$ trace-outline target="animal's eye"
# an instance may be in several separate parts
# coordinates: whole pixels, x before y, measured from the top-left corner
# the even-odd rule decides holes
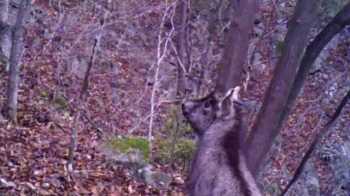
[[[205,109],[210,108],[211,105],[210,100],[206,100],[204,103],[204,108],[207,108]]]

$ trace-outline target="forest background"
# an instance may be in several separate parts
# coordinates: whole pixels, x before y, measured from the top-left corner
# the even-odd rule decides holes
[[[249,145],[248,164],[265,195],[280,195],[292,178],[296,180],[288,195],[350,195],[350,105],[345,103],[349,99],[350,79],[349,63],[350,59],[350,3],[344,0],[252,0],[248,1],[228,0],[205,1],[187,0],[151,1],[142,0],[134,1],[87,0],[83,1],[63,0],[2,0],[0,5],[1,11],[0,34],[0,109],[0,194],[8,195],[183,195],[186,175],[195,145],[191,131],[181,115],[178,105],[185,97],[200,97],[213,90],[221,92],[240,84],[244,90],[242,98],[249,107],[247,118],[250,128],[247,141]],[[126,144],[151,155],[132,161],[119,156]],[[122,142],[115,136],[127,136]]]

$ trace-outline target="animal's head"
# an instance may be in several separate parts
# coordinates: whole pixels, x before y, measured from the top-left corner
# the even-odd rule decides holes
[[[195,133],[200,136],[204,133],[215,120],[219,118],[226,119],[234,117],[236,112],[233,104],[243,104],[238,98],[240,88],[236,86],[236,88],[228,90],[224,97],[220,98],[218,94],[212,93],[205,97],[200,99],[194,100],[187,100],[182,103],[182,111],[187,120],[193,128]]]

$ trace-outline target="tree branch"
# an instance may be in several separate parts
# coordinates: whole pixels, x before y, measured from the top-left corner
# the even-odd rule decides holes
[[[300,64],[300,67],[298,71],[292,86],[291,90],[287,99],[286,106],[283,111],[276,128],[277,130],[281,129],[281,128],[287,117],[290,111],[294,105],[297,97],[301,90],[305,82],[311,68],[320,53],[323,49],[333,37],[339,33],[342,29],[350,23],[350,1],[336,14],[332,20],[315,38],[307,47]]]
[[[317,0],[307,0],[309,1],[298,0],[293,17],[290,23],[290,27],[285,38],[282,50],[282,54],[279,59],[274,70],[273,75],[265,94],[261,108],[251,129],[251,133],[248,137],[247,142],[249,147],[247,155],[247,163],[249,168],[255,177],[259,174],[265,164],[267,154],[279,132],[277,125],[282,114],[283,109],[286,107],[286,102],[299,66],[300,61],[307,43],[308,35],[314,22],[316,8],[319,1]]]
[[[312,144],[304,156],[300,164],[289,183],[281,194],[281,196],[283,196],[287,193],[289,189],[297,180],[300,176],[303,171],[306,164],[315,150],[317,145],[322,138],[324,136],[340,115],[347,102],[350,97],[350,88],[348,92],[344,97],[331,118],[326,124],[322,130],[318,133]]]

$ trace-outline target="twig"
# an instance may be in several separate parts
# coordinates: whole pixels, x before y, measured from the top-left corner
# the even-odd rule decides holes
[[[99,128],[95,125],[95,124],[86,113],[87,112],[82,112],[83,116],[83,118],[84,116],[86,120],[91,124],[92,128],[96,130],[99,134],[104,134],[104,132]]]
[[[143,122],[149,118],[150,118],[151,115],[147,115],[147,116],[139,121],[140,122],[128,131],[128,135],[131,135],[135,129],[137,129],[142,123]]]
[[[87,123],[90,123],[93,129],[95,129],[98,133],[103,134],[105,133],[97,126],[95,124],[88,115],[86,111],[82,109],[82,114],[84,118],[89,122]],[[67,96],[58,92],[56,92],[53,94],[57,94],[62,97],[68,100],[73,100],[71,99]],[[65,103],[65,104],[55,109],[58,110],[59,110],[64,107],[68,107],[68,104]],[[78,104],[77,104],[72,101],[69,102],[73,105],[71,106],[74,107],[78,108]],[[55,123],[55,125],[56,125],[62,130],[63,130],[60,126],[59,124]],[[52,102],[53,104],[54,100],[54,98]]]
[[[43,45],[41,49],[37,52],[35,54],[33,58],[33,61],[36,61],[39,55],[46,52],[47,48],[49,47],[52,42],[53,38],[56,36],[58,31],[62,28],[63,24],[67,17],[67,13],[65,12],[64,11],[63,15],[61,15],[57,24],[57,25],[53,31],[52,36],[52,38],[48,40],[46,44]],[[61,13],[62,12],[58,13],[61,14]]]
[[[273,3],[276,10],[277,15],[279,19],[281,18],[280,13],[278,9],[278,7],[275,1],[276,0],[272,0]]]
[[[186,71],[187,73],[185,66],[181,60],[179,56],[178,52],[175,45],[171,39],[170,42],[174,52],[175,52],[176,58],[179,63],[179,64],[183,70],[185,74],[186,73],[187,75]]]
[[[54,125],[55,125],[60,129],[64,132],[62,133],[67,133],[67,130],[64,128],[58,123],[55,123],[54,121]]]

